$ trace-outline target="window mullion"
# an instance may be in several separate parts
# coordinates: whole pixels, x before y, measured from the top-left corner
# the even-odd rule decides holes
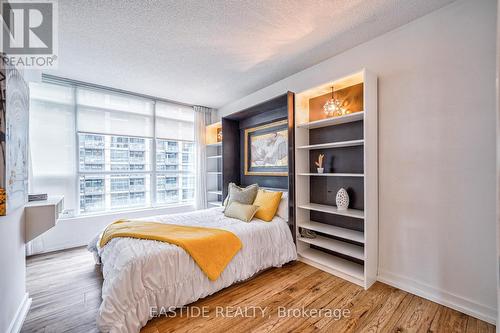
[[[74,116],[75,136],[75,150],[76,148],[75,157],[75,169],[76,173],[75,186],[76,194],[75,192],[76,204],[76,212],[72,213],[75,215],[79,215],[81,210],[80,185],[80,148],[78,124],[78,98],[77,87],[74,85],[72,85],[73,95]]]
[[[158,205],[157,202],[157,148],[156,117],[156,108],[157,104],[155,100],[153,103],[153,141],[152,139],[151,168],[152,174],[150,182],[150,187],[151,206],[155,207]]]

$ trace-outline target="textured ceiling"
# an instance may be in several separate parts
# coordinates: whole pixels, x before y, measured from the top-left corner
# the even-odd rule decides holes
[[[251,93],[272,83],[426,14],[453,1],[449,0],[247,0],[241,1],[225,0],[178,0],[174,1],[116,0],[59,0],[59,69],[47,72],[64,77],[141,93],[192,104],[218,107]]]

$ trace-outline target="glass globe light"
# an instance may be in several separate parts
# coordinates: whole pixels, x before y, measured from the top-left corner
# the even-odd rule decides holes
[[[332,97],[323,105],[324,113],[328,116],[332,116],[336,117],[337,116],[341,116],[346,114],[349,112],[341,105],[343,104],[339,100],[334,97],[334,91],[332,86]]]

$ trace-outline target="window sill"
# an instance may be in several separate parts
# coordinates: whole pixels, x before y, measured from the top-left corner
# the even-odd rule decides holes
[[[173,210],[172,214],[178,212],[183,209],[181,208],[186,208],[186,211],[194,210],[194,202],[188,202],[182,203],[153,207],[131,209],[117,210],[104,212],[100,212],[84,214],[76,215],[78,216],[60,218],[57,222],[64,221],[71,221],[80,220],[88,218],[92,218],[107,217],[109,218],[114,217],[118,218],[123,216],[125,214],[133,214],[135,219],[136,214],[144,213],[148,216],[161,215],[165,214],[169,214],[169,210]]]

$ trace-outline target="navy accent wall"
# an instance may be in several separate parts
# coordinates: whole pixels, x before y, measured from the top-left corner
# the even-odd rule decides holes
[[[294,232],[294,207],[295,203],[294,186],[294,94],[289,92],[272,99],[232,114],[226,117],[222,118],[223,142],[223,197],[227,197],[227,186],[231,182],[244,186],[256,183],[263,187],[277,188],[287,190],[289,195],[289,223]],[[289,169],[288,176],[244,176],[244,135],[245,129],[251,128],[275,122],[282,120],[288,120],[288,155]]]

